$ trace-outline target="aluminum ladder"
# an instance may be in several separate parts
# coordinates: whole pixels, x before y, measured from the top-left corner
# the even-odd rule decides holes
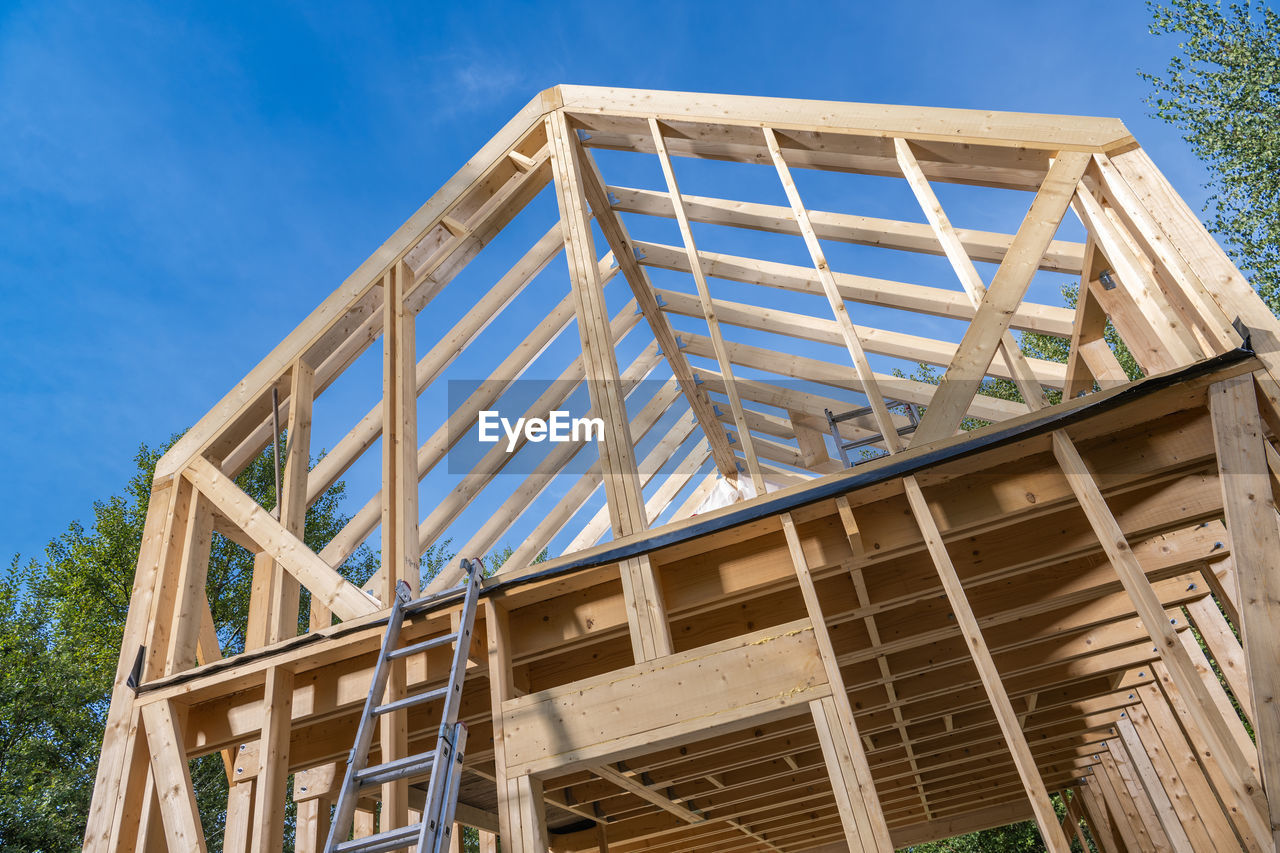
[[[830,432],[839,451],[845,468],[853,468],[865,459],[851,460],[849,451],[868,446],[884,439],[879,433],[854,441],[845,441],[839,431],[838,424],[847,420],[865,417],[873,413],[873,409],[869,406],[835,415],[830,409],[824,409]],[[920,420],[919,410],[915,404],[909,402],[891,399],[885,399],[887,410],[891,413],[901,413],[907,417],[909,423],[897,428],[897,435],[902,436],[910,434],[917,428]]]
[[[458,796],[467,732],[465,724],[457,721],[483,569],[477,560],[462,559],[466,582],[458,631],[401,647],[400,636],[404,620],[455,594],[457,590],[415,599],[405,581],[399,581],[369,692],[343,778],[324,853],[377,853],[415,846],[419,853],[445,853],[448,848]],[[443,698],[444,702],[438,736],[433,750],[367,767],[372,739],[379,716]],[[356,839],[345,840],[350,833],[356,807],[361,795],[388,783],[402,779],[415,780],[428,779],[421,822]],[[383,701],[392,663],[451,643],[455,647],[447,685],[389,702]]]

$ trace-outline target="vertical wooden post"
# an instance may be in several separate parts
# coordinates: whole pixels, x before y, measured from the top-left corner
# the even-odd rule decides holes
[[[285,802],[287,786],[292,715],[294,673],[280,667],[272,667],[266,672],[263,704],[262,737],[259,748],[259,769],[254,792],[254,818],[250,850],[254,853],[280,853],[283,847]]]
[[[353,820],[353,830],[352,834],[353,838],[366,838],[372,836],[375,831],[375,815],[372,810],[357,808]]]
[[[1108,389],[1129,382],[1128,378],[1105,339],[1108,314],[1094,293],[1094,263],[1098,253],[1091,237],[1086,243],[1083,268],[1078,294],[1062,399],[1070,399],[1090,391],[1096,381],[1101,389]]]
[[[417,400],[415,334],[416,316],[405,300],[413,282],[412,269],[402,261],[386,270],[383,280],[383,407],[382,451],[383,471],[382,531],[383,542],[380,599],[385,607],[393,602],[398,582],[405,581],[416,595],[421,587],[418,542]],[[382,762],[392,761],[408,756],[408,710],[402,710],[382,715],[378,721]],[[383,832],[408,825],[408,781],[403,779],[383,784],[379,831]],[[388,703],[406,695],[406,661],[392,662],[384,699]]]
[[[417,402],[415,332],[416,316],[405,303],[406,294],[413,284],[413,270],[403,261],[387,269],[383,277],[383,342],[382,473],[384,497],[382,503],[383,573],[382,604],[389,608],[397,581],[405,580],[416,593],[420,589],[418,539]]]
[[[141,647],[154,648],[152,637],[152,618],[160,596],[167,543],[171,542],[174,513],[179,510],[178,496],[190,488],[180,476],[165,482],[153,484],[112,693],[85,835],[85,850],[105,852],[119,849],[121,838],[132,833],[132,826],[124,825],[123,812],[135,818],[142,807],[140,800],[146,777],[145,764],[140,774],[135,751],[141,735],[134,691],[127,683]]]
[[[226,815],[224,824],[223,847],[224,853],[248,853],[251,843],[250,836],[253,824],[255,792],[255,784],[253,780],[233,781],[230,787]]]
[[[281,482],[281,493],[277,496],[276,517],[288,531],[301,539],[305,524],[306,504],[306,483],[309,465],[311,406],[314,390],[314,371],[299,359],[291,367],[289,378],[289,419],[286,426],[288,441],[285,451],[285,468]],[[249,619],[245,637],[245,650],[257,649],[296,635],[298,627],[300,584],[267,554],[261,552],[255,555],[250,595]],[[271,439],[279,442],[278,434]],[[295,431],[300,434],[295,443]]]
[[[548,850],[548,837],[545,819],[545,806],[542,781],[527,775],[514,780],[518,800],[517,807],[519,815],[521,833],[518,843],[512,846],[512,853],[541,853]]]
[[[167,675],[190,669],[196,665],[197,653],[205,613],[208,608],[205,584],[208,566],[212,533],[212,515],[207,501],[196,494],[189,503],[176,585],[177,591],[173,623],[164,670]]]
[[[833,696],[812,702],[810,706],[841,816],[847,842],[852,850],[893,851],[893,846],[856,724],[809,566],[793,521],[789,513],[782,513],[780,520],[789,551],[814,632],[816,642]]]
[[[500,605],[490,600],[484,600],[484,606],[494,750],[495,776],[497,781],[498,817],[503,849],[509,853],[518,853],[524,849],[520,806],[521,798],[518,783],[507,778],[502,704],[516,695],[510,657],[508,614]]]
[[[1280,529],[1266,461],[1265,440],[1252,376],[1245,375],[1214,384],[1208,393],[1227,526],[1236,568],[1239,591],[1240,625],[1254,709],[1253,722],[1261,774],[1269,813],[1269,834],[1274,845],[1280,847],[1280,642],[1275,629],[1280,622]]]
[[[279,521],[292,534],[300,539],[304,537],[307,506],[306,492],[310,463],[311,414],[314,395],[314,370],[301,358],[293,364],[291,372],[290,401],[281,495],[279,499]],[[297,635],[299,628],[299,609],[300,587],[298,580],[277,565],[272,573],[271,606],[271,626],[267,643],[274,643]]]
[[[331,801],[327,798],[317,797],[297,803],[297,813],[295,853],[320,853],[329,831]]]
[[[154,797],[154,781],[152,777],[149,758],[149,747],[144,727],[141,720],[141,710],[135,706],[125,748],[126,765],[114,818],[114,825],[110,829],[111,851],[129,851],[144,849],[147,841],[148,821],[159,822],[158,812],[151,809],[151,801]]]

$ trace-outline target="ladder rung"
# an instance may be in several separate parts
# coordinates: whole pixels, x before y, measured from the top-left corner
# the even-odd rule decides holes
[[[394,829],[363,838],[354,839],[340,843],[336,846],[337,853],[379,853],[400,849],[411,843],[416,843],[421,829],[421,824],[413,824],[406,827]]]
[[[457,632],[423,641],[395,650],[388,654],[388,659],[394,660],[406,657],[434,648],[454,642],[458,636]]]
[[[395,760],[367,768],[355,774],[355,783],[361,787],[373,786],[413,776],[424,775],[430,771],[435,759],[434,753],[425,753]]]
[[[451,689],[447,686],[423,693],[410,696],[378,706],[374,709],[374,714],[382,714],[410,707],[444,697]]]

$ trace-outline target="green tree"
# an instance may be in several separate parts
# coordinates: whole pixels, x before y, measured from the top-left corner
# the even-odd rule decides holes
[[[7,583],[0,590],[0,777],[0,850],[74,850],[82,836],[148,506],[154,466],[166,448],[141,447],[135,458],[136,468],[121,493],[95,503],[90,525],[75,523],[47,546],[43,559],[14,560]],[[243,651],[253,557],[246,549],[217,534],[213,536],[206,592],[225,656]],[[220,850],[228,786],[220,756],[210,755],[192,763],[193,781],[210,850]],[[345,490],[340,482],[319,498],[307,512],[305,542],[318,552],[347,522],[339,507]],[[269,450],[257,457],[237,479],[238,486],[265,507],[275,505],[273,461]],[[360,585],[378,568],[378,554],[363,546],[338,571]],[[304,592],[300,615],[310,611]]]
[[[47,604],[24,594],[13,578],[0,582],[0,851],[70,850],[78,847],[91,790],[101,728],[95,704],[101,700],[81,674],[78,657],[55,637]]]
[[[1181,54],[1173,56],[1163,74],[1141,74],[1155,89],[1149,100],[1156,116],[1177,127],[1211,171],[1210,228],[1223,239],[1236,264],[1247,273],[1273,312],[1280,313],[1280,15],[1266,3],[1221,4],[1195,0],[1173,0],[1169,3],[1148,2],[1153,14],[1152,34],[1179,36]]]

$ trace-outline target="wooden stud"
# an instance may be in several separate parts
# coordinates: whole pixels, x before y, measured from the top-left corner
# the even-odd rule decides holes
[[[208,503],[197,495],[189,503],[178,576],[176,608],[172,617],[174,627],[169,637],[169,646],[164,668],[165,675],[190,669],[196,665],[198,648],[202,642],[210,643],[203,620],[209,606],[205,588],[212,533],[212,519]],[[211,640],[216,650],[216,633]]]
[[[885,851],[892,850],[889,834],[840,670],[806,556],[791,516],[783,513],[781,522],[790,555],[813,628],[819,654],[834,694],[810,705],[820,737],[826,735],[824,750],[832,782],[844,814],[846,839],[852,848]]]
[[[205,851],[206,847],[186,756],[182,746],[183,740],[180,721],[173,707],[166,701],[148,703],[142,706],[142,720],[151,754],[151,767],[168,849]]]
[[[1232,545],[1239,592],[1241,634],[1248,668],[1259,763],[1270,816],[1270,834],[1274,844],[1280,845],[1280,705],[1275,698],[1280,691],[1276,662],[1280,657],[1274,627],[1280,616],[1280,528],[1265,459],[1265,440],[1252,377],[1247,375],[1216,384],[1210,388],[1209,397],[1227,525]]]
[[[259,749],[259,770],[254,792],[254,819],[250,850],[254,853],[278,853],[282,848],[284,836],[284,810],[289,764],[290,732],[294,679],[292,673],[280,668],[274,668],[268,671],[263,702],[262,739]]]

